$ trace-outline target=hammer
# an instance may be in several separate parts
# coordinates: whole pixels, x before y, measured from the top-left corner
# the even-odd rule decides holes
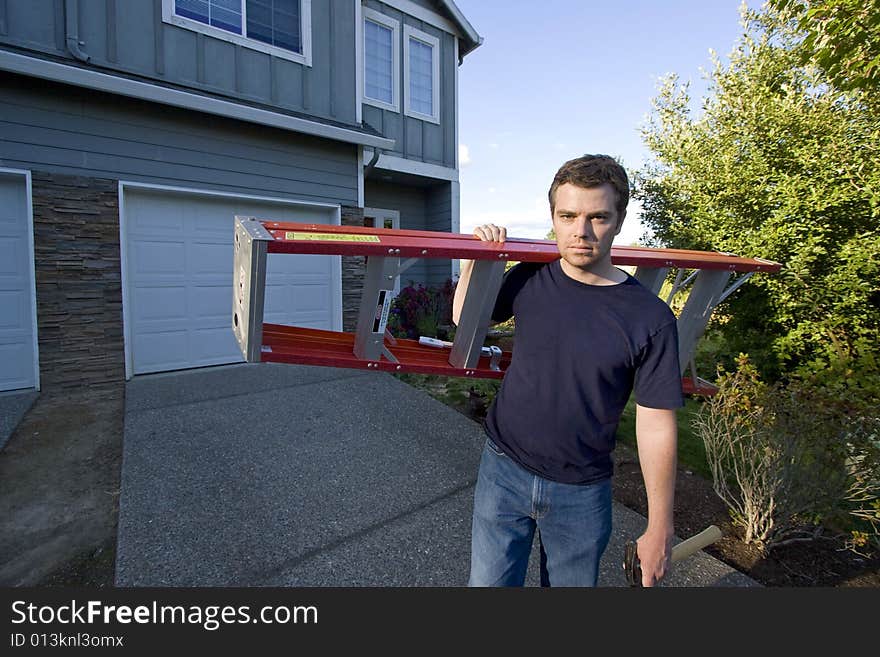
[[[712,525],[701,532],[672,547],[671,560],[673,564],[691,555],[718,540],[723,535],[716,525]],[[629,587],[642,587],[642,573],[637,551],[637,545],[635,541],[627,541],[625,548],[625,553],[623,565]]]

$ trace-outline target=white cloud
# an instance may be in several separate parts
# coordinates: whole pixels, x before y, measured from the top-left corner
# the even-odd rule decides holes
[[[459,143],[458,147],[459,151],[459,166],[462,167],[469,165],[471,162],[468,145]]]

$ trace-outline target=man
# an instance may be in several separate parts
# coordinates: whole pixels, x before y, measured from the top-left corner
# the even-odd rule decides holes
[[[482,454],[474,501],[470,586],[522,586],[535,533],[538,529],[542,551],[542,583],[557,586],[596,586],[599,561],[611,533],[611,457],[619,418],[631,394],[635,393],[638,450],[648,498],[648,526],[637,542],[645,587],[660,581],[670,566],[677,437],[676,409],[683,405],[675,317],[666,304],[611,262],[611,245],[624,220],[630,191],[626,172],[614,159],[603,155],[586,155],[563,164],[549,189],[550,208],[560,259],[548,264],[520,263],[505,274],[492,316],[494,323],[516,316],[516,336],[512,362],[486,418],[487,441]],[[457,325],[473,263],[463,260],[454,301],[453,318]],[[474,229],[474,235],[485,241],[505,241],[506,229],[489,223]]]

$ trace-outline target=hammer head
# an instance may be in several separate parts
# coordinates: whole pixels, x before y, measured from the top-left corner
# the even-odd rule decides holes
[[[625,552],[623,565],[628,585],[632,587],[642,587],[642,573],[639,561],[636,542],[632,541],[627,541],[625,545]]]

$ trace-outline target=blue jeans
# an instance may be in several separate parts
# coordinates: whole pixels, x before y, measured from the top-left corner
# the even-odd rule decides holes
[[[612,518],[611,478],[587,485],[574,485],[547,480],[524,469],[501,452],[488,438],[482,455],[475,492],[472,537],[470,586],[520,586],[524,584],[535,531],[539,530],[542,550],[542,584],[556,586],[597,586],[599,560],[610,538]]]

